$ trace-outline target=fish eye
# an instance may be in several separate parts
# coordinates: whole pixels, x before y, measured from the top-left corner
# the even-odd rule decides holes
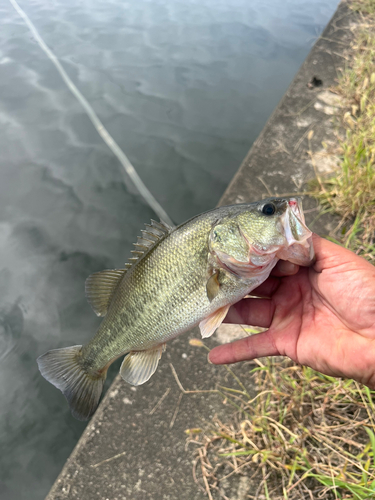
[[[266,203],[262,208],[262,213],[265,215],[269,216],[275,214],[276,210],[276,208],[274,204],[272,203]]]

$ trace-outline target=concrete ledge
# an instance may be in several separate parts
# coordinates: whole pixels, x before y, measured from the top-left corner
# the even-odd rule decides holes
[[[158,370],[149,383],[135,390],[117,377],[113,383],[48,495],[46,500],[105,500],[195,500],[207,498],[194,481],[192,474],[193,449],[185,450],[186,428],[202,426],[216,415],[231,412],[215,393],[182,394],[171,369],[172,364],[184,389],[212,389],[217,384],[232,383],[225,368],[209,365],[206,360],[206,350],[189,345],[188,338],[199,337],[197,331],[169,343]],[[337,111],[337,100],[328,90],[334,83],[343,60],[341,56],[351,39],[351,26],[355,24],[356,16],[342,3],[296,76],[285,95],[252,148],[219,204],[231,204],[259,199],[270,193],[277,195],[300,192],[303,183],[314,175],[311,159],[307,153],[309,130],[315,131],[311,143],[312,152],[320,152],[322,140],[329,141],[333,134],[331,118]],[[232,475],[232,480],[224,485],[225,493],[233,500],[243,498],[250,486]],[[321,219],[312,229],[324,235],[329,229],[330,221]],[[244,363],[233,369],[245,379],[250,366]],[[306,201],[311,211],[307,215],[309,225],[316,214],[313,201]],[[322,81],[322,86],[309,88],[308,84],[315,78]],[[316,155],[317,169],[330,168]],[[213,346],[221,336],[217,335],[206,344]]]

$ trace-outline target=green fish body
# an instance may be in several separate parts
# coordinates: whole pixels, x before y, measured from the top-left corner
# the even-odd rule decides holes
[[[61,390],[67,399],[75,417],[83,420],[90,417],[98,405],[108,367],[118,357],[126,355],[120,370],[121,376],[131,385],[140,385],[147,381],[155,371],[166,342],[198,325],[203,337],[209,337],[223,321],[230,306],[246,296],[266,279],[279,258],[308,266],[313,258],[311,232],[305,227],[301,204],[298,199],[274,198],[255,203],[222,207],[200,215],[173,229],[155,221],[146,227],[135,246],[132,259],[125,269],[104,271],[91,275],[86,282],[86,295],[96,314],[104,318],[96,334],[88,344],[49,351],[38,358],[39,368],[43,376]]]

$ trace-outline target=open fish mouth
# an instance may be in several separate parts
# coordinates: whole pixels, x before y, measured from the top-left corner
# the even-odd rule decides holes
[[[288,206],[281,220],[283,227],[285,236],[287,243],[287,247],[282,248],[277,254],[278,259],[286,260],[301,266],[310,266],[315,260],[315,256],[312,241],[312,233],[305,224],[305,219],[302,206],[302,202],[300,198],[290,198],[288,201]]]
[[[314,261],[314,251],[312,241],[312,233],[306,225],[302,206],[302,202],[300,198],[295,197],[287,199],[276,199],[281,207],[277,225],[280,238],[278,243],[273,242],[268,243],[266,238],[264,243],[254,242],[239,225],[238,230],[239,241],[245,242],[246,249],[242,249],[236,254],[226,251],[226,248],[215,248],[214,253],[216,257],[217,264],[224,269],[244,278],[248,278],[263,275],[271,270],[276,263],[278,259],[289,261],[301,266],[310,266]],[[223,230],[224,235],[220,241],[224,240],[226,235]],[[271,204],[272,200],[266,202]]]

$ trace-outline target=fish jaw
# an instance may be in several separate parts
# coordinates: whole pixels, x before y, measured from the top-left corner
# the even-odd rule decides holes
[[[262,254],[257,251],[253,252],[254,248],[250,247],[247,262],[239,261],[233,257],[222,252],[216,252],[216,257],[219,267],[228,271],[242,278],[249,279],[255,277],[259,277],[268,276],[272,269],[276,264],[278,260],[276,256],[276,251]]]
[[[312,233],[305,224],[305,219],[300,198],[291,198],[289,201],[289,205],[281,220],[286,240],[286,245],[279,250],[276,255],[278,259],[285,260],[301,266],[309,266],[314,263],[315,257],[312,241]]]

